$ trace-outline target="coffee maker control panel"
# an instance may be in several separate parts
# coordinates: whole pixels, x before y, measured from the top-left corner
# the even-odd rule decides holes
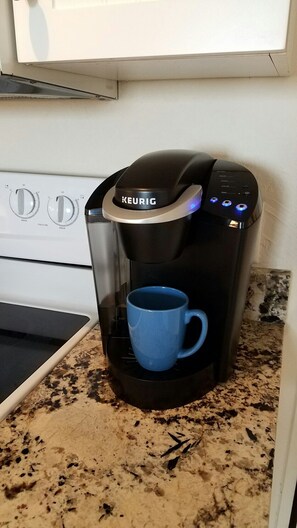
[[[242,166],[240,170],[213,170],[203,202],[202,210],[206,212],[221,218],[231,227],[237,227],[244,228],[246,223],[249,225],[254,215],[257,215],[257,208],[259,199],[257,182],[252,174],[247,170],[243,170]]]

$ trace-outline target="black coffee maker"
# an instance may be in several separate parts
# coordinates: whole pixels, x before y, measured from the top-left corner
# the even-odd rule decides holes
[[[112,387],[116,395],[135,406],[148,409],[165,409],[179,406],[199,398],[218,383],[228,379],[234,363],[249,279],[251,261],[261,212],[261,202],[257,183],[252,173],[242,166],[232,162],[214,159],[207,154],[184,150],[166,150],[144,155],[127,168],[123,169],[106,179],[89,198],[85,211],[93,268],[103,346],[108,362]],[[149,285],[163,285],[180,289],[188,295],[191,307],[206,311],[209,323],[208,335],[201,349],[191,357],[177,361],[174,367],[164,372],[152,372],[142,368],[135,359],[130,344],[126,314],[126,295],[133,289]],[[196,341],[197,323],[188,325],[185,347]]]

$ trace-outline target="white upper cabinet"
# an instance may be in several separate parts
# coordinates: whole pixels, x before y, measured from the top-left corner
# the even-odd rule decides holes
[[[108,99],[117,99],[117,81],[106,77],[102,74],[94,76],[86,74],[82,75],[78,72],[72,72],[67,70],[67,68],[41,68],[38,62],[34,62],[31,64],[18,62],[17,58],[13,11],[13,4],[12,0],[0,0],[0,98],[70,98],[85,98]]]
[[[18,61],[66,71],[119,80],[164,79],[211,77],[276,76],[289,74],[296,7],[296,0],[13,0],[15,27]]]

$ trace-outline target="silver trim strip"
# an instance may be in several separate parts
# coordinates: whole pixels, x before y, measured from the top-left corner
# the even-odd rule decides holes
[[[108,220],[120,223],[137,224],[150,224],[167,222],[179,219],[191,214],[198,210],[200,208],[202,196],[202,189],[201,185],[190,185],[174,203],[164,207],[148,210],[135,210],[122,208],[116,205],[113,201],[115,193],[115,187],[112,187],[106,194],[103,200],[102,209],[103,217]]]

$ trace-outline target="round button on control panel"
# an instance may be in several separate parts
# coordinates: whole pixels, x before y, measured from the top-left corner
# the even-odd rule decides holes
[[[79,211],[77,200],[73,200],[67,196],[62,194],[50,199],[48,203],[48,214],[51,220],[56,224],[62,226],[66,226],[72,224],[76,219],[78,215]]]
[[[223,201],[222,204],[224,207],[230,207],[232,205],[232,201],[227,199]]]
[[[9,201],[12,211],[19,217],[24,219],[33,217],[37,212],[39,208],[39,195],[24,187],[20,187],[10,193]]]
[[[237,205],[236,206],[237,211],[242,212],[246,210],[248,206],[246,205],[248,204],[242,203],[241,203]]]

